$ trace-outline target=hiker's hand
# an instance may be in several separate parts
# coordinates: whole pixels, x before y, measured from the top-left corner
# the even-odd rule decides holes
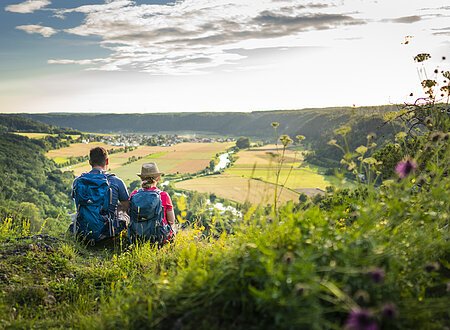
[[[177,235],[178,229],[175,223],[174,223],[172,224],[171,225],[172,230],[176,236],[176,233]]]

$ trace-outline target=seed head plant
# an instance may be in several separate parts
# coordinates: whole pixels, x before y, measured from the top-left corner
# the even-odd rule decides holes
[[[289,146],[295,142],[292,139],[289,135],[285,134],[278,136],[278,132],[279,122],[272,122],[271,125],[274,130],[276,145],[276,156],[277,161],[275,169],[275,176],[276,174],[275,185],[274,197],[273,210],[276,216],[278,213],[278,203],[284,188],[292,172],[295,163],[297,159],[297,151],[291,165],[285,181],[281,187],[280,191],[278,191],[279,187],[279,183],[281,172],[283,168],[283,165],[286,159],[285,156],[286,151]],[[301,143],[306,137],[302,135],[297,135],[296,138],[298,143]],[[280,141],[282,146],[281,152],[278,148],[278,141]]]
[[[448,131],[450,124],[450,110],[449,106],[450,96],[450,71],[437,68],[433,70],[432,76],[429,76],[426,64],[432,57],[429,53],[420,53],[413,58],[417,65],[417,70],[424,96],[418,97],[412,102],[406,103],[399,108],[396,112],[387,113],[385,118],[387,121],[400,120],[404,122],[407,129],[408,136],[424,135],[434,131]],[[441,65],[446,65],[446,57],[441,57]],[[413,92],[409,96],[414,97]]]
[[[376,183],[380,174],[381,174],[378,168],[382,163],[371,155],[377,145],[373,140],[375,136],[373,132],[367,135],[367,143],[358,147],[353,151],[350,150],[347,136],[351,131],[351,126],[344,125],[334,131],[335,134],[341,137],[344,145],[340,145],[336,139],[329,140],[328,144],[336,147],[342,151],[343,157],[341,160],[341,165],[345,167],[347,171],[351,172],[359,183],[372,184]]]

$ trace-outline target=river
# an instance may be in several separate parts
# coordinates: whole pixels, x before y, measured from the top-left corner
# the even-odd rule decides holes
[[[222,170],[226,168],[231,162],[231,161],[229,158],[230,153],[228,151],[227,153],[221,154],[219,157],[219,161],[217,165],[215,166],[214,171],[215,172],[221,171]]]

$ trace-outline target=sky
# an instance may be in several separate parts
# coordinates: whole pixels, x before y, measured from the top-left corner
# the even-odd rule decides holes
[[[450,63],[450,6],[447,0],[342,0],[336,1],[294,0],[16,0],[1,0],[0,14],[0,113],[88,112],[129,113],[158,112],[246,111],[394,104],[407,102],[421,94],[420,82],[426,73],[448,68]],[[424,52],[432,54],[424,69],[414,62],[414,55]]]

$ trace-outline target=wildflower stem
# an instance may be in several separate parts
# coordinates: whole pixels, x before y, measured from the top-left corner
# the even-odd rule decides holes
[[[249,180],[248,178],[247,189],[247,193],[245,201],[249,201],[250,193],[250,189],[251,181],[254,177],[255,171],[256,171],[256,167],[257,163],[255,162],[253,165],[251,174]]]
[[[281,198],[281,195],[286,185],[292,171],[295,163],[297,159],[297,156],[298,152],[296,152],[294,156],[294,160],[290,168],[286,178],[283,185],[281,187],[280,193],[278,198]]]
[[[278,166],[277,170],[275,186],[274,201],[274,205],[275,215],[278,215],[277,205],[278,197],[278,184],[282,166],[283,165],[286,147],[286,145],[283,145],[282,155],[279,162],[278,161]]]

